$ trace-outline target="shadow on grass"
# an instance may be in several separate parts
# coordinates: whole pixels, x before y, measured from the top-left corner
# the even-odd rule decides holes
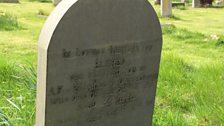
[[[181,18],[174,15],[173,15],[169,17],[162,17],[160,13],[159,16],[159,18],[171,20],[184,20],[182,19]]]
[[[219,5],[215,6],[214,5],[209,7],[210,8],[216,8],[214,9],[220,8],[220,9],[224,8],[224,6],[217,6]]]
[[[218,39],[216,43],[216,47],[217,46],[219,47],[224,46],[224,37],[222,37]]]
[[[185,40],[190,39],[190,40],[194,39],[192,40],[198,39],[202,39],[206,37],[201,33],[197,32],[193,32],[189,31],[186,29],[180,29],[176,28],[173,24],[170,25],[165,25],[165,27],[163,27],[163,34],[166,34],[172,36],[172,38],[174,38],[180,40]]]
[[[172,8],[182,10],[187,10],[186,6],[176,6]]]
[[[35,2],[48,3],[52,3],[52,1],[50,0],[28,0],[31,2]]]
[[[174,15],[173,15],[169,18],[176,20],[183,20],[181,18]]]
[[[190,44],[207,44],[207,47],[211,48],[212,47],[224,47],[224,36],[220,35],[222,36],[217,35],[217,38],[212,37],[212,35],[209,36],[199,32],[193,32],[186,29],[179,29],[173,24],[169,23],[167,24],[162,24],[162,31],[163,35],[167,35],[171,37],[173,39],[177,40],[177,42],[182,42]]]
[[[3,111],[0,110],[0,126],[13,126],[9,121],[9,120],[5,114],[4,115]]]

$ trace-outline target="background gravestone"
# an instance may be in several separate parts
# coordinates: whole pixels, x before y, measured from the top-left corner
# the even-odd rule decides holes
[[[152,116],[156,91],[158,74],[162,44],[162,36],[160,24],[155,12],[147,0],[64,0],[57,6],[48,19],[43,29],[39,39],[38,74],[36,126],[41,126],[150,126],[152,122]]]
[[[192,0],[192,6],[193,8],[197,8],[201,7],[201,5],[200,0]]]
[[[172,1],[170,0],[161,0],[161,15],[164,17],[168,17],[172,16]]]
[[[0,0],[0,3],[19,3],[19,1],[17,0]]]

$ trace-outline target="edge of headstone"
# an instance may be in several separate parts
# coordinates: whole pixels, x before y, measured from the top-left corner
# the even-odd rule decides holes
[[[79,1],[77,0],[64,0],[60,2],[51,13],[49,17],[47,19],[43,27],[39,37],[38,46],[42,48],[43,49],[47,50],[48,47],[50,42],[51,37],[53,34],[57,25],[60,21],[64,15],[68,10],[71,7],[77,2]]]
[[[47,54],[49,43],[50,45],[51,38],[56,28],[58,23],[60,22],[64,15],[78,0],[63,0],[52,12],[45,23],[40,34],[38,44],[38,58],[37,81],[37,87],[36,106],[36,123],[35,121],[36,126],[45,126],[45,118],[44,114],[46,111],[45,109],[46,105],[46,101],[45,103],[46,97],[46,85],[47,61]]]
[[[53,5],[56,6],[63,0],[52,0]]]

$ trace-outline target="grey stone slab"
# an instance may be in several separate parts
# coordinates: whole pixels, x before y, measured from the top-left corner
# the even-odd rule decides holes
[[[192,0],[192,6],[193,8],[197,8],[201,7],[201,5],[200,0]]]
[[[0,3],[19,3],[19,1],[17,0],[0,0]]]
[[[152,116],[154,105],[161,52],[162,44],[162,36],[160,23],[154,10],[147,0],[63,0],[54,10],[48,19],[41,33],[39,41],[38,62],[37,108],[36,123],[37,126],[150,126],[152,123]]]
[[[161,0],[161,16],[165,17],[169,17],[172,16],[172,1],[170,0]]]

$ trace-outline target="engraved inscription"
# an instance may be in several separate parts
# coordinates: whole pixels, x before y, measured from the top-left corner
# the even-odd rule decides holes
[[[154,57],[151,53],[153,49],[153,45],[146,42],[136,42],[138,43],[133,43],[117,45],[110,45],[105,47],[97,48],[88,48],[90,49],[77,48],[74,50],[68,50],[62,49],[62,56],[68,60],[73,60],[74,64],[80,60],[88,59],[88,65],[84,63],[79,69],[85,69],[84,72],[73,70],[72,74],[67,77],[69,83],[67,86],[59,85],[52,85],[49,89],[47,94],[50,100],[50,104],[53,106],[67,103],[71,103],[74,107],[72,108],[78,112],[83,110],[88,112],[85,117],[85,120],[80,120],[76,118],[67,118],[57,119],[57,122],[62,125],[71,122],[77,122],[77,126],[81,125],[84,122],[95,123],[101,120],[106,117],[110,116],[114,116],[127,110],[128,109],[134,110],[137,106],[141,106],[145,104],[152,104],[152,102],[147,101],[143,101],[138,97],[142,97],[141,93],[142,90],[146,90],[150,85],[154,85],[157,79],[158,73],[154,73],[150,72],[150,68],[147,63],[148,62],[143,62],[144,57]],[[96,111],[100,111],[100,114],[95,114]],[[140,64],[137,60],[141,60]],[[88,70],[84,68],[88,66]]]

